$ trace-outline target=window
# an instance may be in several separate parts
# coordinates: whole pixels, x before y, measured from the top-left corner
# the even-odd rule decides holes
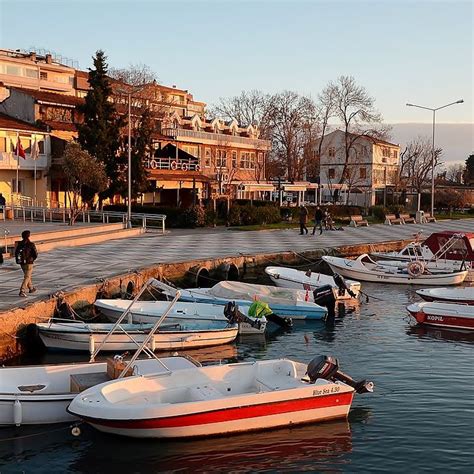
[[[263,164],[263,154],[264,153],[260,152],[258,154],[258,163]]]
[[[182,147],[183,151],[197,158],[199,158],[199,147],[197,146],[185,145],[183,146]]]
[[[37,79],[38,77],[38,70],[36,69],[29,69],[27,68],[25,69],[26,77],[33,78]]]
[[[396,158],[398,158],[398,154],[397,150],[393,149],[392,152],[392,158],[398,159]]]
[[[365,179],[367,178],[367,174],[366,171],[367,171],[365,167],[361,167],[359,170],[359,178],[361,179]]]
[[[242,169],[246,169],[250,168],[250,152],[241,152],[240,155],[240,168]]]
[[[390,148],[386,147],[382,147],[382,156],[385,157],[390,157]]]
[[[43,140],[37,142],[39,151],[39,154],[45,154],[45,144]]]
[[[19,194],[23,194],[24,192],[24,180],[21,180],[21,178],[18,182],[18,192]],[[13,192],[17,193],[16,181],[15,177],[14,179],[13,177],[11,184],[12,193]]]
[[[20,135],[20,141],[24,151],[26,152],[24,153],[31,153],[31,138],[21,137]]]
[[[217,150],[216,163],[216,167],[219,168],[227,168],[227,152],[224,150]]]
[[[207,167],[211,167],[211,149],[207,148],[205,148],[205,157],[204,166]]]
[[[256,165],[255,160],[256,156],[254,152],[253,152],[251,153],[250,154],[250,161],[249,165],[251,169],[255,169],[256,167]]]
[[[48,80],[48,76],[47,72],[41,71],[40,72],[40,80]]]
[[[6,68],[6,74],[11,75],[20,76],[21,74],[21,68],[17,66],[13,66],[7,65]]]
[[[329,168],[328,171],[328,178],[330,179],[334,179],[335,177],[335,169],[333,168]]]
[[[232,161],[232,168],[237,168],[237,151],[233,150],[231,153]]]
[[[0,152],[6,152],[7,150],[7,141],[6,137],[0,137]]]
[[[387,163],[387,158],[385,157],[382,158],[382,163]]]
[[[329,147],[328,152],[328,156],[331,157],[335,157],[336,155],[336,151],[335,147]]]

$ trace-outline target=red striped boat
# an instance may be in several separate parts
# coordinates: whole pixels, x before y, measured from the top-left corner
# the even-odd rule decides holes
[[[420,302],[407,306],[407,310],[415,319],[419,324],[456,329],[474,330],[474,307],[463,304],[455,304],[439,302]]]
[[[272,360],[210,366],[172,372],[164,376],[134,376],[98,385],[79,394],[69,406],[68,411],[101,431],[125,436],[141,438],[183,438],[251,431],[347,417],[355,393],[373,392],[373,383],[364,381],[358,382],[339,371],[338,361],[331,357],[321,356],[314,359],[308,365],[286,359]]]

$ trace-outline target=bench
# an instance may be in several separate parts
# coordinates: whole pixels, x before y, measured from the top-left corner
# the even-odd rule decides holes
[[[351,215],[350,218],[350,224],[348,224],[352,227],[365,226],[369,226],[368,221],[365,219],[364,219],[362,215]]]
[[[436,223],[436,218],[429,213],[424,212],[424,219],[425,223],[433,222]]]
[[[387,214],[389,215],[385,215],[385,220],[384,224],[389,225],[397,224],[401,225],[405,223],[404,222],[403,219],[399,218],[396,218],[395,214]]]
[[[409,216],[411,215],[408,214],[400,214],[400,219],[402,219],[405,225],[406,224],[411,223],[415,223],[415,218]]]

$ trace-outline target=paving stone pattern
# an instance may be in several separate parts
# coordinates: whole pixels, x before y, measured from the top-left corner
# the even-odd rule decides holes
[[[95,281],[137,269],[161,263],[170,263],[201,259],[290,251],[300,252],[333,247],[406,239],[410,238],[419,230],[423,230],[423,236],[428,237],[433,231],[450,230],[474,232],[474,219],[444,221],[422,225],[414,224],[399,226],[373,225],[369,227],[354,228],[346,227],[344,231],[326,231],[321,235],[317,232],[315,236],[309,235],[300,236],[298,229],[269,231],[233,231],[219,228],[215,229],[174,230],[164,235],[156,233],[148,233],[143,236],[72,248],[58,248],[40,255],[34,268],[33,281],[38,290],[37,294],[27,297],[28,302],[43,298],[60,290],[70,290]],[[19,298],[18,293],[22,278],[22,272],[12,259],[0,266],[0,312],[26,304],[25,298]]]

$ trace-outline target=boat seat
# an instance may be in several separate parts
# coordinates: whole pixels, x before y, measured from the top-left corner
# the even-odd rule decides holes
[[[270,390],[272,391],[277,390],[281,390],[294,388],[301,387],[302,384],[300,380],[292,377],[286,376],[274,376],[270,378],[261,376],[256,378],[256,382],[262,386],[263,390]]]

